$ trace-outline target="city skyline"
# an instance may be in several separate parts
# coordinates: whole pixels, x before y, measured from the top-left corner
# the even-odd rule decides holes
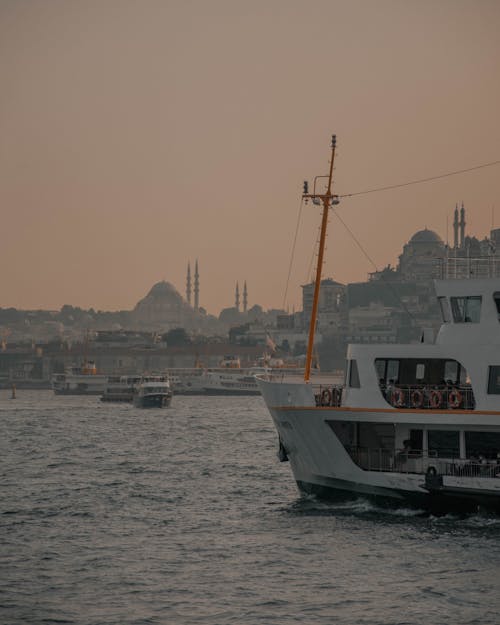
[[[439,175],[499,160],[500,4],[488,1],[398,2],[254,2],[251,6],[236,2],[100,2],[71,3],[49,0],[42,3],[3,2],[0,7],[1,143],[0,150],[0,201],[3,211],[1,307],[58,309],[64,304],[104,310],[130,310],[153,284],[166,279],[184,296],[187,260],[200,259],[200,305],[213,315],[234,304],[234,284],[249,282],[249,306],[257,303],[267,308],[299,308],[302,284],[309,282],[320,213],[312,204],[303,207],[286,301],[284,296],[303,182],[327,172],[330,135],[336,132],[338,143],[333,191],[342,195]],[[404,242],[425,226],[451,242],[453,209],[463,201],[467,210],[467,233],[483,238],[499,224],[500,175],[498,165],[415,186],[342,199],[337,212],[364,250],[360,249],[342,223],[332,214],[323,274],[344,283],[364,280],[371,271],[396,262]]]

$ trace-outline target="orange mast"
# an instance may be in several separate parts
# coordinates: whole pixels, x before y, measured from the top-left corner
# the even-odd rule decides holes
[[[316,187],[312,195],[308,193],[308,183],[304,182],[304,190],[303,199],[307,200],[311,198],[314,204],[318,204],[323,203],[323,210],[321,226],[318,257],[313,302],[310,322],[308,342],[304,376],[304,381],[309,383],[314,343],[314,339],[317,317],[318,305],[320,290],[321,277],[326,237],[326,233],[328,218],[328,210],[331,206],[339,203],[338,196],[331,194],[334,161],[336,144],[336,135],[333,135],[331,146],[332,151],[328,179],[327,190],[325,194],[316,194]],[[327,176],[318,176],[315,180],[315,188],[317,178]]]

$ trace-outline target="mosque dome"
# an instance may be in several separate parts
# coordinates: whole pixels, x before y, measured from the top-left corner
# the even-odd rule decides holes
[[[137,321],[156,327],[157,326],[162,328],[173,327],[183,327],[189,322],[192,312],[188,304],[184,302],[182,297],[172,284],[162,281],[155,284],[150,290],[146,296],[137,303],[134,309],[134,316]]]
[[[150,290],[146,297],[154,299],[173,299],[177,300],[182,299],[180,295],[174,286],[168,282],[162,281],[155,284]]]
[[[422,230],[415,233],[410,240],[410,243],[431,243],[444,244],[441,238],[438,234],[431,230],[426,229]]]

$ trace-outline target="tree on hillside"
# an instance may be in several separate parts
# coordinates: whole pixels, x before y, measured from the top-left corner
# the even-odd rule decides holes
[[[168,346],[184,346],[188,345],[192,343],[191,339],[187,332],[184,328],[174,328],[166,333],[162,336],[162,340],[166,342]]]

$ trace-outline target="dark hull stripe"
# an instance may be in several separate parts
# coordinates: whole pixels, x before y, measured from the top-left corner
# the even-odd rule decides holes
[[[443,513],[456,511],[463,512],[475,512],[480,508],[500,514],[500,498],[498,494],[492,495],[481,493],[459,493],[452,491],[416,492],[369,486],[352,482],[330,478],[320,478],[321,483],[313,483],[301,481],[297,481],[298,489],[305,493],[312,494],[325,500],[354,499],[361,497],[366,497],[383,506],[399,507],[405,505],[439,513]]]

